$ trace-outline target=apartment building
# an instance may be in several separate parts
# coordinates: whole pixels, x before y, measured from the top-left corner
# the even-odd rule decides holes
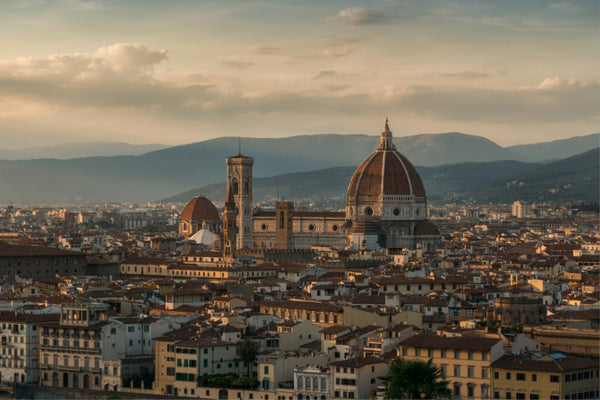
[[[490,393],[490,367],[492,363],[501,357],[504,353],[502,340],[498,338],[458,337],[452,337],[424,334],[413,336],[399,343],[398,348],[398,356],[425,361],[433,358],[433,363],[440,366],[443,374],[448,382],[454,398],[466,399],[479,398],[488,398]]]
[[[40,315],[5,312],[0,312],[0,343],[1,353],[0,358],[0,381],[10,383],[22,383],[37,384],[39,379],[39,359],[40,355],[39,336],[39,329],[38,324],[45,322],[56,322],[60,319],[58,314],[45,314]]]
[[[83,302],[61,305],[60,321],[41,324],[40,339],[40,385],[70,388],[117,390],[115,386],[116,379],[103,381],[103,372],[105,367],[110,368],[111,375],[116,372],[120,378],[119,361],[125,357],[125,342],[123,325],[108,321],[108,305],[103,303]],[[113,369],[117,365],[117,372]]]
[[[599,398],[600,378],[598,363],[590,360],[556,353],[543,354],[539,353],[526,353],[518,355],[505,355],[491,364],[491,389],[494,399],[521,400],[534,400],[547,399],[552,400],[595,399]]]
[[[382,382],[377,379],[388,374],[389,365],[381,359],[374,357],[367,357],[365,358],[358,358],[336,361],[329,364],[332,372],[333,399],[367,399],[372,397],[377,387]]]
[[[237,358],[237,345],[233,343],[214,339],[204,339],[199,337],[198,327],[185,326],[155,338],[155,377],[154,392],[161,395],[188,396],[198,396],[198,386],[197,377],[203,375],[209,375],[235,373],[241,372],[241,364]]]

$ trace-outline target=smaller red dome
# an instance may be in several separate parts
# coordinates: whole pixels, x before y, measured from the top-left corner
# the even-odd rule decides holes
[[[211,201],[204,197],[194,197],[186,206],[183,211],[181,215],[181,220],[190,221],[219,221],[220,219],[219,214],[215,206]]]

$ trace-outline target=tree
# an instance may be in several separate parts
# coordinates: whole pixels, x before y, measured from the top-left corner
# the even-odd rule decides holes
[[[247,376],[250,376],[250,367],[253,362],[256,361],[258,354],[258,349],[255,343],[248,339],[245,339],[240,345],[238,351],[238,355],[242,361],[246,364],[247,368]]]
[[[423,361],[398,358],[392,362],[387,376],[381,378],[386,384],[385,399],[445,399],[451,397],[451,392],[448,388],[448,381],[443,380],[442,369],[437,365],[433,364],[433,360]]]

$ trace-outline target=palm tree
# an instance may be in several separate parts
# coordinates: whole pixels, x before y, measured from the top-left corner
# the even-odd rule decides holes
[[[386,384],[385,399],[446,399],[451,397],[451,392],[448,388],[448,381],[443,380],[442,369],[437,365],[433,364],[433,360],[429,359],[427,362],[416,360],[397,358],[392,362],[387,376],[381,378]]]
[[[247,368],[247,376],[250,376],[250,367],[253,362],[256,361],[258,354],[258,348],[256,344],[252,341],[246,338],[240,345],[238,351],[238,355],[242,361],[246,364]]]

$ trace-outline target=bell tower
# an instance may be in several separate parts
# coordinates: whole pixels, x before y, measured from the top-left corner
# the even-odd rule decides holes
[[[223,235],[223,256],[226,261],[233,261],[236,249],[237,225],[237,210],[230,185],[227,190],[227,199],[224,206],[223,221],[224,230]]]
[[[227,180],[228,190],[231,190],[231,195],[237,209],[237,232],[236,249],[252,248],[253,219],[252,216],[252,191],[253,179],[252,175],[253,163],[253,158],[244,156],[240,152],[238,155],[226,158],[227,168]]]
[[[291,202],[275,202],[276,210],[276,249],[291,250],[293,249],[293,216],[294,204]]]

